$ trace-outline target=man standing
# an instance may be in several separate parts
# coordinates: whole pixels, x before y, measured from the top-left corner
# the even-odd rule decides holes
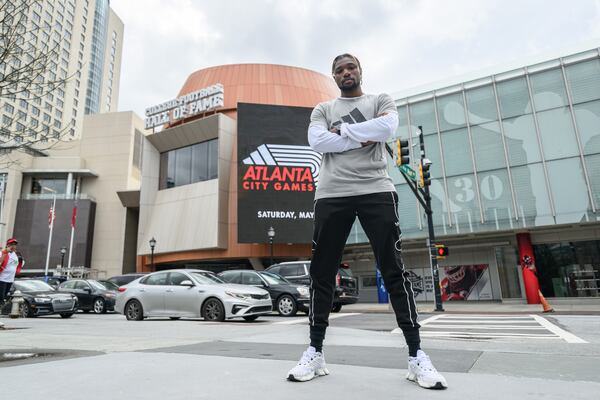
[[[362,93],[362,70],[357,58],[349,54],[342,54],[334,59],[332,67],[333,78],[341,91],[341,97],[319,104],[312,112],[308,135],[311,148],[323,154],[318,185],[315,196],[310,288],[311,302],[309,315],[310,329],[310,346],[303,354],[299,362],[288,374],[288,381],[305,381],[328,374],[322,349],[335,289],[335,277],[341,261],[344,247],[354,221],[358,218],[369,240],[389,294],[399,327],[402,329],[409,351],[407,378],[426,388],[443,389],[448,387],[444,377],[438,373],[426,354],[421,350],[417,309],[411,284],[401,258],[401,236],[397,208],[398,197],[392,181],[387,172],[385,141],[393,135],[398,125],[397,111],[393,100],[388,94],[372,95]]]
[[[4,302],[14,281],[15,277],[21,270],[23,262],[18,255],[16,251],[18,241],[11,237],[6,244],[7,248],[2,251],[0,257],[0,307]]]

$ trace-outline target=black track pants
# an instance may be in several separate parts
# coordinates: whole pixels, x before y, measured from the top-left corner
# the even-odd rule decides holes
[[[335,279],[342,257],[345,244],[353,224],[357,216],[371,244],[377,264],[382,274],[396,317],[398,325],[405,333],[406,338],[416,338],[418,342],[418,330],[420,326],[417,321],[417,313],[413,290],[401,258],[401,232],[399,226],[397,207],[398,198],[396,192],[386,192],[366,195],[338,198],[318,199],[315,204],[313,241],[312,246],[312,258],[310,270],[311,280],[311,305],[309,314],[311,341],[323,341],[330,311],[332,307],[335,287]]]

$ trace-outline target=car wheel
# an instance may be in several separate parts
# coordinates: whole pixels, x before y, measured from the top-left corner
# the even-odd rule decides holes
[[[97,314],[106,313],[105,301],[101,298],[98,298],[94,300],[93,307],[93,312]]]
[[[225,312],[224,307],[220,301],[214,297],[210,299],[206,300],[202,307],[201,314],[204,319],[208,321],[217,321],[221,322],[225,320]]]
[[[139,321],[143,320],[143,309],[141,303],[137,300],[131,300],[126,304],[125,309],[125,315],[127,320],[132,320]]]
[[[30,306],[25,300],[19,307],[19,316],[22,318],[27,318],[32,317],[34,316]]]
[[[168,317],[172,320],[178,320],[181,318],[179,317]]]
[[[332,312],[337,313],[341,311],[342,307],[342,305],[340,304],[334,304],[332,308]]]
[[[251,315],[253,316],[247,316],[243,317],[244,320],[249,321],[255,321],[260,316],[256,315]]]
[[[71,318],[73,315],[73,313],[62,313],[60,314],[61,318]]]
[[[289,317],[294,316],[297,312],[297,305],[295,299],[290,295],[282,295],[277,302],[277,310],[280,315],[285,317]]]

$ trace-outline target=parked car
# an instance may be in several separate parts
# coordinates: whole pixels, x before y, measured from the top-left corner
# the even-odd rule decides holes
[[[77,297],[71,294],[58,292],[48,284],[38,280],[30,279],[28,280],[16,280],[13,284],[9,293],[11,297],[17,289],[20,291],[24,301],[21,305],[19,311],[21,317],[36,317],[42,315],[60,314],[61,318],[69,318],[77,311],[78,303]],[[12,301],[7,301],[2,308],[2,314],[9,314],[12,307]]]
[[[38,277],[34,277],[30,279],[32,279],[44,281],[55,289],[63,282],[65,282],[69,278],[65,276],[52,276],[50,277],[40,276]]]
[[[120,287],[125,285],[145,275],[144,273],[131,273],[127,274],[110,277],[107,280],[115,284]]]
[[[118,291],[119,285],[111,281],[105,280],[98,280],[98,282],[102,284],[110,290]]]
[[[256,320],[260,315],[270,314],[272,310],[272,303],[268,291],[248,285],[227,284],[213,273],[208,271],[179,269],[174,270],[154,272],[136,280],[125,286],[119,288],[115,310],[125,315],[128,320],[140,320],[150,317],[168,317],[172,319],[178,319],[182,317],[196,318],[200,317],[210,321],[223,321],[227,319],[241,317],[248,321]]]
[[[73,279],[62,283],[57,290],[61,292],[73,293],[78,299],[79,309],[85,312],[92,311],[97,314],[103,313],[114,310],[114,308],[117,291],[109,288],[96,280],[86,279]]]
[[[343,305],[353,304],[357,302],[359,298],[358,284],[357,279],[352,276],[352,272],[348,264],[342,263],[339,268],[336,277],[336,286],[332,310],[334,312],[339,312]],[[267,272],[271,272],[280,275],[290,282],[300,284],[310,285],[310,274],[309,276],[310,261],[294,261],[276,264],[266,269]]]
[[[230,270],[219,273],[219,276],[225,281],[229,283],[235,283],[260,287],[268,291],[272,300],[274,309],[282,316],[293,316],[299,311],[308,313],[310,298],[309,288],[305,285],[295,284],[290,282],[278,275],[270,272],[249,270]]]

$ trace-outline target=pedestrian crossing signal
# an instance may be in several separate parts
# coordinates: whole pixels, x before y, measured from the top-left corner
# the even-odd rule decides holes
[[[435,245],[435,255],[437,259],[444,259],[448,256],[449,252],[448,248],[446,245],[438,244],[439,245]]]

